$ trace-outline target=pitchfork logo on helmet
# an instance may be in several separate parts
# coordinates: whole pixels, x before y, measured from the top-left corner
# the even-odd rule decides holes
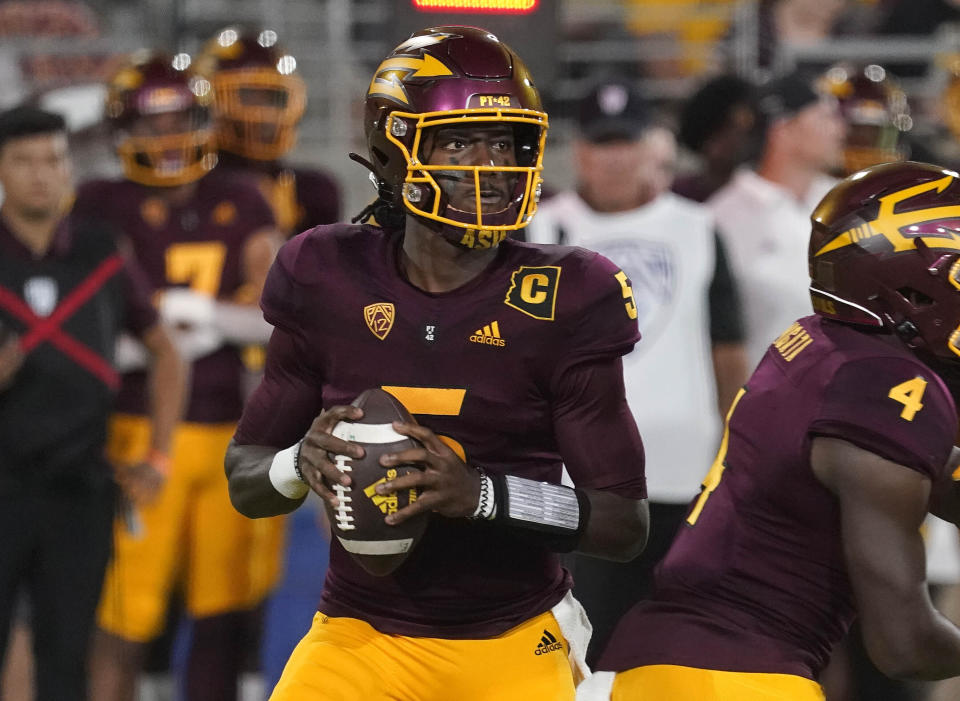
[[[106,114],[115,132],[117,152],[127,178],[139,183],[152,186],[175,186],[195,181],[211,170],[217,162],[208,108],[213,96],[209,82],[195,75],[190,69],[191,59],[187,54],[170,55],[146,50],[134,54],[109,80],[106,102]]]
[[[960,174],[937,166],[913,162],[900,162],[870,167],[843,180],[828,193],[813,212],[809,257],[813,310],[826,317],[853,324],[884,329],[899,336],[910,348],[953,361],[960,361]]]
[[[277,33],[270,29],[259,30],[237,27],[226,27],[208,42],[197,61],[197,71],[211,82],[216,97],[213,106],[219,148],[255,160],[277,160],[296,144],[297,126],[305,111],[307,99],[305,83],[297,73],[297,60],[280,46]]]
[[[380,196],[395,211],[412,215],[456,245],[471,248],[496,246],[509,232],[526,226],[536,210],[539,197],[543,149],[548,122],[529,72],[517,55],[491,33],[479,28],[453,26],[427,29],[416,33],[393,50],[377,68],[368,88],[365,106],[365,125],[372,169]],[[508,128],[513,151],[502,163],[431,163],[437,129],[453,127],[465,129]],[[450,193],[454,186],[471,193],[466,204],[452,201]]]

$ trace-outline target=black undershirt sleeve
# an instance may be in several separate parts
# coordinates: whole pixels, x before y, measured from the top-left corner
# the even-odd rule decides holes
[[[722,241],[718,233],[714,231],[715,251],[715,269],[708,293],[708,301],[710,317],[710,335],[712,344],[727,343],[742,343],[745,338],[742,307],[736,281],[732,275]]]

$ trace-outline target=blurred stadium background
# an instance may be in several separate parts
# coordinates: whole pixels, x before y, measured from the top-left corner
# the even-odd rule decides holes
[[[682,103],[709,77],[731,72],[757,84],[801,66],[820,73],[839,62],[879,65],[896,78],[910,104],[909,138],[926,157],[957,169],[960,161],[960,83],[960,0],[0,0],[0,109],[28,101],[66,115],[71,130],[77,180],[121,174],[103,112],[105,81],[129,53],[145,47],[194,54],[220,29],[234,24],[275,30],[308,86],[308,106],[299,131],[299,143],[286,161],[324,169],[341,183],[348,217],[363,208],[373,196],[366,170],[347,159],[350,151],[365,153],[361,121],[364,94],[373,71],[384,55],[416,29],[441,24],[471,24],[489,28],[514,47],[530,66],[551,117],[544,177],[552,191],[573,186],[572,141],[575,131],[574,106],[598,78],[615,73],[634,81],[654,107],[661,122],[676,129]],[[694,156],[682,153],[680,170],[694,166]],[[263,691],[255,687],[246,698],[257,698]]]
[[[569,185],[569,106],[599,74],[617,71],[634,79],[670,124],[680,104],[706,76],[729,71],[758,82],[796,66],[825,67],[839,60],[879,63],[897,74],[913,108],[913,137],[950,163],[960,150],[947,130],[950,114],[944,103],[960,44],[960,6],[947,0],[492,0],[248,0],[9,0],[0,2],[0,108],[28,99],[67,113],[74,134],[79,178],[114,172],[117,166],[101,119],[103,90],[99,83],[126,53],[146,46],[193,53],[220,28],[235,23],[273,28],[296,61],[310,91],[308,108],[291,161],[329,169],[344,184],[346,212],[356,212],[371,194],[363,169],[347,161],[348,150],[362,151],[359,119],[365,85],[381,57],[415,28],[442,23],[474,24],[489,27],[518,50],[532,68],[551,114],[550,148],[546,160],[547,179],[554,188]],[[469,9],[489,3],[492,11]],[[443,5],[462,10],[434,12]]]

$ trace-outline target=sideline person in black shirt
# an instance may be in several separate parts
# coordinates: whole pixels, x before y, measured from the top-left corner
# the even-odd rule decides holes
[[[140,465],[117,467],[116,477],[130,501],[149,501],[161,487],[170,437],[181,410],[185,378],[180,358],[159,321],[137,272],[119,255],[110,232],[95,222],[75,222],[64,216],[71,189],[67,136],[63,117],[29,107],[19,107],[0,113],[0,182],[5,196],[0,211],[0,664],[4,657],[17,591],[25,588],[32,607],[37,701],[80,701],[87,698],[87,648],[111,542],[115,499],[114,475],[104,456],[106,425],[117,381],[112,358],[117,335],[126,328],[138,336],[153,354],[151,392],[153,431],[151,457]]]

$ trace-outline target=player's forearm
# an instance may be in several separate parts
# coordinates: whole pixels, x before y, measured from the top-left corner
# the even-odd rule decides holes
[[[576,548],[577,552],[595,557],[618,561],[630,561],[639,555],[646,545],[649,523],[649,512],[647,500],[637,500],[619,496],[608,491],[586,490],[590,503],[590,516],[586,527]]]
[[[237,304],[225,302],[217,302],[214,309],[213,320],[213,326],[226,341],[234,345],[266,344],[270,337],[273,327],[264,320],[261,310],[257,306]]]
[[[163,326],[158,323],[144,334],[143,340],[152,357],[149,375],[151,427],[151,450],[165,455],[170,453],[173,433],[177,424],[181,419],[186,398],[187,368]]]
[[[628,562],[641,553],[646,543],[649,518],[646,500],[623,497],[608,491],[580,489],[508,475],[495,476],[483,474],[476,517],[493,520],[515,530],[518,537],[557,552],[576,551],[600,558]]]
[[[960,525],[960,481],[954,480],[954,474],[960,475],[960,449],[954,447],[941,478],[932,484],[929,511],[934,515],[953,524]]]
[[[960,629],[935,610],[924,593],[918,606],[922,609],[911,614],[910,609],[917,607],[905,606],[903,611],[893,616],[902,625],[886,625],[884,632],[868,624],[863,626],[865,644],[873,662],[886,675],[897,679],[930,681],[960,676]]]
[[[280,493],[271,478],[270,473],[279,452],[274,448],[252,445],[240,445],[232,440],[225,455],[225,469],[228,480],[229,495],[234,508],[240,513],[250,518],[260,518],[288,513],[296,509],[304,501],[305,493],[297,498],[291,498]]]

